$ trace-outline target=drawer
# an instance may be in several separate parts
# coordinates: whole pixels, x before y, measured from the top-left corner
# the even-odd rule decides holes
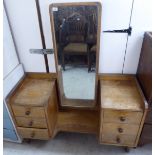
[[[142,112],[133,112],[121,110],[103,110],[102,117],[103,115],[103,121],[105,122],[109,122],[107,123],[112,122],[119,123],[136,124],[140,124],[143,114]]]
[[[114,144],[114,145],[129,146],[134,147],[135,143],[136,137],[135,135],[124,135],[114,134],[108,133],[110,134],[102,134],[101,139],[101,143]]]
[[[45,114],[44,109],[43,107],[30,107],[22,106],[12,105],[13,112],[15,116],[18,116],[31,117],[41,118],[45,118]]]
[[[26,127],[41,128],[47,128],[47,126],[46,119],[42,118],[34,118],[20,117],[16,117],[16,121],[18,126],[22,127]]]
[[[138,132],[139,126],[140,125],[128,124],[124,124],[118,123],[120,124],[112,123],[104,123],[102,127],[101,135],[102,134],[106,134],[104,135],[109,134],[121,134],[132,135],[136,136]]]
[[[19,133],[22,138],[36,139],[47,140],[49,139],[48,129],[41,129],[29,128],[25,128],[19,127],[17,128]]]

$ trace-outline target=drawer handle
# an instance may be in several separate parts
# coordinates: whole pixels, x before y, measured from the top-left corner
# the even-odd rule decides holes
[[[121,133],[123,133],[123,129],[122,128],[118,128],[118,132]]]
[[[116,138],[117,143],[120,143],[121,141],[119,137]]]
[[[25,112],[25,115],[30,115],[30,111],[29,110]]]
[[[28,125],[31,126],[33,125],[33,121],[30,121]]]
[[[35,134],[35,132],[32,132],[30,136],[32,138],[34,138]]]
[[[121,118],[120,116],[120,121],[124,122],[126,119],[126,118],[122,116]]]

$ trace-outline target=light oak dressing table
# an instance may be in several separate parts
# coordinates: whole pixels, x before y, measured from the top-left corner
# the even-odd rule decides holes
[[[100,144],[122,146],[127,148],[136,147],[140,136],[147,110],[147,103],[136,79],[134,75],[113,75],[99,74],[98,70],[99,58],[100,37],[101,25],[101,7],[99,2],[90,2],[88,3],[67,3],[51,4],[49,7],[49,13],[51,21],[51,28],[54,48],[54,52],[56,68],[56,73],[25,73],[25,75],[17,86],[9,95],[7,99],[7,103],[17,128],[18,133],[22,138],[46,140],[53,138],[59,131],[86,133],[95,134],[98,138]],[[64,53],[66,48],[70,49],[68,57]]]

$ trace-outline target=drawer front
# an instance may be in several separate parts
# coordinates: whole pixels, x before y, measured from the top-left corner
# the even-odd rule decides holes
[[[18,127],[18,131],[21,137],[24,138],[34,139],[47,140],[49,139],[48,129],[40,129],[30,128],[26,128]]]
[[[43,107],[33,107],[19,106],[13,105],[12,107],[14,115],[17,116],[30,117],[41,118],[45,118],[45,114],[44,109]]]
[[[111,122],[120,123],[124,123],[131,124],[129,123],[136,124],[140,124],[143,114],[142,112],[132,112],[120,110],[121,111],[117,110],[104,110],[103,113],[102,118],[103,116],[103,121],[106,122]]]
[[[16,121],[18,126],[23,127],[38,128],[47,128],[47,126],[46,119],[42,118],[34,118],[20,117],[16,117]]]
[[[138,132],[139,126],[139,125],[130,124],[126,124],[116,123],[118,124],[114,123],[104,123],[102,127],[101,135],[102,134],[106,134],[104,135],[109,134],[121,134],[132,135],[136,136]]]
[[[117,145],[126,146],[134,146],[135,144],[136,136],[132,135],[125,135],[113,134],[109,133],[111,134],[102,134],[101,139],[101,143],[104,143]]]

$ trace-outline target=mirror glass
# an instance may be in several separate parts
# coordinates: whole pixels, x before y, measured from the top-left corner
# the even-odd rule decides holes
[[[74,99],[95,100],[96,71],[96,62],[97,50],[96,52],[97,44],[97,39],[98,17],[97,5],[67,5],[69,6],[63,5],[62,5],[52,7],[54,32],[57,51],[57,61],[59,73],[59,77],[61,82],[61,86],[60,90],[62,95],[64,99]]]

